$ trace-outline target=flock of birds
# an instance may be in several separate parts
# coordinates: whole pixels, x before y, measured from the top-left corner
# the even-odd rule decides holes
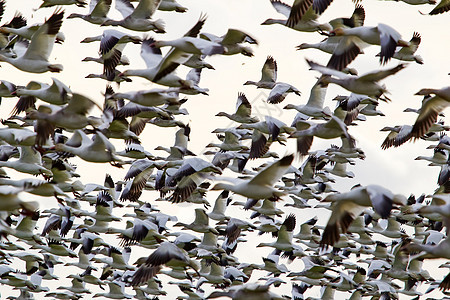
[[[0,130],[0,270],[1,296],[10,299],[76,299],[93,297],[151,299],[210,299],[224,297],[235,299],[395,299],[404,296],[421,300],[438,288],[445,294],[450,288],[450,275],[436,279],[422,266],[427,259],[450,259],[450,241],[447,236],[450,217],[450,140],[444,132],[449,129],[438,119],[450,102],[450,87],[421,88],[416,94],[424,96],[414,124],[390,126],[380,129],[389,132],[381,148],[400,147],[404,142],[420,139],[437,142],[432,157],[418,157],[440,167],[438,187],[433,195],[404,196],[379,185],[357,185],[347,191],[336,191],[335,178],[351,178],[356,175],[346,168],[366,158],[352,134],[351,126],[382,113],[376,109],[380,101],[389,102],[388,88],[379,82],[389,76],[399,76],[408,63],[426,64],[418,52],[422,36],[416,31],[408,42],[388,24],[366,25],[364,3],[355,4],[353,15],[319,23],[318,18],[333,1],[297,0],[290,6],[278,0],[266,1],[285,19],[267,19],[262,25],[281,24],[285,29],[324,35],[322,43],[300,43],[298,50],[312,48],[332,54],[326,65],[307,58],[308,66],[319,76],[305,104],[283,106],[298,112],[289,124],[270,115],[256,116],[245,94],[239,92],[235,112],[220,112],[215,116],[229,118],[235,125],[214,130],[218,140],[207,145],[202,155],[189,150],[191,127],[179,119],[189,113],[183,105],[189,96],[208,95],[209,89],[200,85],[202,69],[215,69],[207,60],[212,56],[242,55],[252,57],[258,41],[244,30],[231,28],[221,36],[202,31],[208,17],[202,15],[182,37],[170,41],[157,39],[166,30],[164,20],[152,18],[157,10],[183,14],[189,9],[172,0],[115,0],[113,7],[123,15],[122,20],[108,18],[113,0],[90,0],[88,12],[85,0],[44,0],[39,9],[50,12],[44,23],[30,26],[20,12],[0,26],[0,61],[28,73],[64,72],[63,65],[51,62],[50,57],[55,43],[64,45],[65,37],[60,28],[67,19],[78,18],[104,28],[103,35],[85,38],[82,43],[100,42],[98,56],[84,58],[103,65],[103,73],[88,77],[105,79],[104,99],[99,102],[53,77],[51,83],[32,81],[23,86],[1,79],[0,97],[19,100]],[[281,106],[285,98],[309,94],[288,83],[277,81],[277,63],[275,57],[267,56],[260,80],[243,83],[268,90],[267,105]],[[173,146],[155,148],[167,154],[157,157],[145,149],[140,141],[152,133],[153,126],[177,128]],[[82,168],[102,168],[105,163],[126,171],[124,178],[106,173],[103,185],[83,182],[73,162],[76,157],[82,161]],[[379,48],[380,69],[361,75],[349,65],[369,46]],[[325,226],[317,225],[317,216],[305,221],[295,216],[302,209],[329,209],[331,214]],[[435,4],[429,15],[441,14],[450,10],[450,0],[407,0],[408,5]],[[135,92],[118,92],[136,75],[159,87]],[[130,47],[138,47],[146,68],[126,69],[131,60],[123,54]],[[338,103],[333,111],[324,105],[328,88],[337,84],[349,93],[332,98]],[[252,257],[259,246],[268,249],[260,264],[244,262],[236,252]],[[324,150],[310,151],[315,138],[341,142]],[[171,214],[170,207],[183,205],[183,216]],[[85,12],[66,15],[66,6],[76,7]],[[186,78],[175,74],[178,68],[189,68]],[[0,17],[7,8],[8,1],[0,0]],[[191,223],[178,222],[178,217],[196,217]],[[158,209],[157,201],[167,201],[169,209]],[[319,287],[320,298],[312,298],[310,292]],[[47,204],[53,201],[52,209],[42,209],[44,198]],[[69,286],[58,286],[58,280],[72,281]],[[94,108],[102,112],[100,116],[89,115]],[[303,162],[295,168],[296,157]],[[289,149],[292,140],[297,148]]]

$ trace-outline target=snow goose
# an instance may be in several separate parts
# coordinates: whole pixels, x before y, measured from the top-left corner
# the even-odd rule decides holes
[[[124,98],[129,100],[134,103],[148,107],[159,106],[168,103],[174,103],[178,101],[178,97],[162,89],[153,89],[149,90],[142,90],[131,92],[119,93],[115,93],[109,97],[112,99],[122,99]]]
[[[310,96],[307,103],[304,105],[297,105],[289,104],[284,107],[284,109],[296,109],[297,111],[314,118],[325,119],[329,118],[332,114],[331,110],[327,107],[323,107],[325,99],[327,88],[322,86],[318,80],[311,89]]]
[[[146,158],[143,159],[135,160],[130,167],[124,179],[129,182],[128,183],[123,190],[119,200],[125,201],[123,200],[137,201],[141,195],[143,190],[155,167],[155,163]]]
[[[222,183],[218,183],[211,189],[216,190],[228,190],[243,196],[256,200],[260,199],[277,198],[286,194],[273,187],[278,180],[283,176],[290,166],[294,158],[294,154],[290,154],[275,162],[261,171],[250,180],[242,181],[234,184]]]
[[[334,245],[339,239],[339,230],[344,233],[347,232],[347,229],[353,220],[367,207],[373,207],[375,211],[383,218],[389,217],[392,207],[396,204],[402,205],[406,204],[406,197],[399,194],[394,194],[385,188],[378,185],[370,185],[366,186],[358,186],[354,187],[348,192],[329,195],[322,201],[327,202],[332,202],[332,213],[324,230],[320,244],[322,248],[328,245]]]
[[[263,88],[271,90],[267,100],[270,103],[274,104],[282,102],[284,100],[288,93],[294,93],[300,96],[301,94],[299,90],[293,86],[289,84],[281,82],[276,82],[277,76],[277,64],[275,60],[272,56],[268,56],[263,66],[261,79],[257,82],[253,81],[246,81],[243,85],[254,85],[258,88]]]
[[[206,274],[202,274],[202,276],[198,281],[196,289],[197,288],[198,290],[203,283],[207,283],[220,286],[221,285],[228,286],[226,285],[231,285],[231,280],[227,278],[224,277],[224,267],[213,262],[210,267],[210,272]]]
[[[123,161],[115,155],[115,148],[113,144],[100,132],[96,132],[91,140],[82,130],[76,130],[74,134],[71,139],[64,144],[60,143],[55,145],[55,151],[59,151],[68,152],[78,156],[85,161],[101,163],[110,163],[116,166]]]
[[[92,296],[93,298],[98,297],[104,297],[114,299],[129,299],[133,298],[133,296],[124,292],[125,288],[125,283],[121,281],[115,280],[113,281],[108,281],[107,283],[109,288],[109,292],[105,293],[97,293]]]
[[[277,12],[284,15],[287,19],[274,19],[270,18],[263,22],[262,25],[280,24],[291,28],[295,30],[304,32],[325,31],[329,31],[333,28],[327,23],[321,24],[317,21],[318,15],[311,6],[312,3],[313,2],[309,0],[305,1],[303,0],[294,2],[294,6],[295,5],[302,1],[306,3],[307,2],[311,2],[311,4],[305,10],[302,17],[298,18],[294,21],[291,15],[293,12],[298,11],[298,5],[293,9],[288,5],[280,1],[276,0],[271,0],[271,3]],[[292,20],[288,26],[289,19]]]
[[[438,115],[450,104],[450,86],[439,89],[425,88],[416,93],[416,95],[434,95],[423,100],[422,105],[420,112],[413,126],[411,134],[414,139],[418,139],[427,133],[430,128],[437,120]]]
[[[97,269],[91,267],[87,267],[84,272],[80,274],[71,274],[66,277],[69,278],[76,279],[78,280],[85,283],[89,283],[94,285],[98,285],[101,289],[104,289],[103,286],[105,283],[101,280],[92,274],[92,271]]]
[[[187,62],[192,55],[172,47],[164,57],[162,57],[162,51],[154,46],[155,40],[152,38],[148,38],[142,42],[141,49],[141,56],[147,65],[147,69],[129,70],[124,71],[121,75],[124,76],[129,75],[142,77],[153,82],[168,86],[175,87],[186,86],[191,87],[194,83],[185,81],[175,74],[174,72],[179,65]],[[183,37],[197,37],[207,18],[201,16],[197,22]]]
[[[201,77],[202,68],[194,68],[196,69],[192,69],[187,73],[186,78],[186,82],[189,82],[189,86],[186,85],[178,87],[173,87],[168,89],[168,91],[174,94],[178,94],[181,93],[189,95],[195,95],[199,94],[208,95],[209,89],[207,88],[200,88],[199,84]]]
[[[101,61],[103,62],[104,68],[103,72],[109,80],[113,81],[115,68],[118,65],[122,58],[122,53],[127,43],[132,43],[137,44],[141,43],[141,38],[137,36],[130,35],[113,29],[108,29],[110,30],[105,30],[101,36],[90,37],[83,40],[84,43],[94,41],[100,40],[100,48],[99,53],[101,56]]]
[[[414,31],[413,36],[409,42],[409,46],[405,47],[401,47],[400,50],[396,51],[393,56],[393,58],[404,61],[414,61],[419,64],[423,64],[424,63],[423,58],[419,55],[414,54],[417,50],[421,42],[421,37],[419,33]]]
[[[256,299],[281,299],[281,297],[273,292],[269,291],[270,287],[271,286],[262,284],[253,283],[249,283],[244,285],[239,285],[236,287],[232,287],[227,290],[229,291],[215,291],[210,294],[206,299],[221,298],[226,297],[231,298],[235,300]]]
[[[158,226],[154,223],[148,219],[143,220],[136,218],[131,221],[126,221],[126,229],[112,228],[111,227],[105,232],[108,234],[119,234],[118,238],[120,238],[120,245],[126,247],[137,245],[141,246],[145,248],[154,248],[158,243],[166,238],[158,233]]]
[[[221,144],[211,143],[205,146],[208,148],[211,147],[215,147],[220,148],[221,153],[222,152],[233,151],[248,150],[248,147],[242,144],[241,142],[241,138],[242,138],[239,134],[232,130],[228,130],[230,131],[225,131],[224,138]]]
[[[292,243],[293,231],[295,229],[296,221],[294,214],[290,214],[284,221],[281,226],[277,233],[277,241],[270,243],[266,243],[264,242],[257,245],[257,247],[271,247],[283,252],[283,257],[289,257],[290,260],[293,260],[293,251],[296,246]]]
[[[230,219],[225,213],[227,207],[232,198],[230,197],[229,196],[229,191],[226,191],[226,190],[221,193],[220,193],[215,202],[213,209],[209,214],[208,212],[208,217],[212,219],[217,221],[221,221]]]
[[[275,85],[277,78],[277,65],[276,61],[272,56],[268,56],[265,62],[261,71],[262,75],[261,74],[261,78],[258,82],[252,81],[247,81],[243,84],[245,85],[255,85],[259,88],[264,88],[271,89]]]
[[[36,97],[48,103],[58,105],[66,104],[71,96],[71,89],[62,82],[57,79],[52,77],[53,82],[51,85],[39,82],[33,81],[29,82],[26,87],[20,87],[16,89],[15,94],[19,96],[23,96],[23,95]]]
[[[375,71],[359,76],[346,74],[342,72],[326,67],[311,61],[307,60],[312,70],[320,71],[324,76],[320,80],[323,84],[332,83],[336,84],[346,89],[357,94],[361,94],[376,98],[380,97],[387,91],[386,88],[378,84],[378,81],[395,74],[406,66],[402,64],[390,69]]]
[[[78,294],[88,294],[92,293],[86,288],[85,287],[85,282],[79,280],[75,278],[73,278],[71,282],[72,285],[70,286],[59,286],[57,289],[67,290],[73,293]]]
[[[11,20],[11,21],[1,26],[0,28],[8,30],[8,28],[18,28],[22,27],[27,26],[27,21],[25,17],[19,12],[17,12],[14,16]],[[5,48],[12,45],[12,43],[17,41],[18,40],[13,38],[13,37],[6,33],[5,33],[0,36],[0,48],[4,49]],[[2,15],[3,15],[5,8],[5,1],[1,1],[0,4],[2,11]]]
[[[217,42],[213,42],[203,39],[190,36],[185,36],[178,39],[169,41],[155,41],[153,45],[154,47],[159,48],[163,47],[170,46],[180,51],[187,53],[201,55],[226,54],[227,48]]]
[[[300,91],[296,88],[289,84],[281,82],[277,82],[273,87],[270,92],[267,99],[267,102],[273,104],[277,104],[282,102],[286,98],[289,93],[294,93],[299,96],[301,95]]]
[[[359,41],[356,37],[350,36],[336,36],[332,34],[327,34],[329,37],[324,45],[320,44],[323,51],[330,50],[334,45],[334,49],[331,52],[332,55],[327,64],[328,67],[338,70],[342,70],[361,53],[363,53],[363,49],[366,45],[359,43]],[[365,10],[361,5],[357,5],[351,17],[349,18],[338,18],[334,19],[329,22],[333,27],[333,29],[342,28],[353,28],[365,25],[364,24],[365,16]]]
[[[26,202],[20,199],[18,195],[23,189],[10,186],[0,186],[0,194],[3,199],[0,204],[0,211],[13,212],[21,208],[30,212],[37,211],[39,207],[39,203],[35,201]]]
[[[210,226],[209,225],[209,218],[204,209],[199,208],[195,208],[195,218],[193,222],[189,224],[184,224],[186,223],[179,222],[172,226],[177,227],[184,227],[181,229],[191,230],[197,232],[203,233],[207,233],[210,232],[214,234],[218,234],[219,232],[214,228]]]
[[[387,149],[393,146],[398,147],[409,139],[411,135],[412,126],[408,125],[398,125],[393,127],[387,126],[382,128],[380,131],[389,131],[389,133],[386,137],[381,146],[382,149]]]
[[[151,38],[143,40],[141,46],[141,56],[145,61],[147,68],[143,69],[129,69],[119,74],[119,77],[136,76],[142,77],[150,81],[163,85],[173,87],[186,86],[190,86],[191,84],[174,73],[175,69],[182,63],[186,61],[191,56],[183,54],[183,52],[174,49],[163,57],[161,51],[153,46],[154,39]]]
[[[38,252],[43,253],[48,253],[53,254],[57,256],[66,256],[74,258],[77,257],[75,252],[67,247],[63,242],[49,239],[47,241],[47,245],[37,244],[37,243],[33,245],[31,249],[42,249]]]
[[[89,6],[89,13],[85,15],[77,13],[73,13],[67,17],[68,19],[75,18],[80,18],[90,23],[99,25],[103,23],[103,22],[107,20],[107,15],[109,11],[111,6],[112,0],[91,0]]]
[[[134,274],[131,283],[132,286],[137,286],[145,282],[149,279],[153,277],[161,270],[161,266],[165,265],[169,267],[191,267],[197,272],[199,267],[195,261],[191,260],[185,251],[177,247],[174,243],[168,242],[162,242],[156,250],[151,254],[150,254],[146,260],[138,269]]]
[[[20,155],[18,160],[14,160],[0,161],[0,167],[5,167],[14,169],[15,171],[29,174],[38,175],[42,174],[45,177],[49,178],[52,176],[52,172],[48,168],[44,167],[41,155],[35,148],[27,146],[19,146],[19,153]]]
[[[131,254],[131,247],[125,247],[122,252],[119,248],[111,246],[107,246],[109,247],[104,248],[99,251],[106,250],[101,253],[106,252],[107,258],[99,257],[95,257],[91,260],[98,263],[103,263],[114,269],[123,270],[123,271],[128,270],[134,270],[135,268],[127,263],[129,259]]]
[[[221,174],[222,170],[209,162],[197,157],[185,159],[182,164],[173,175],[167,177],[166,182],[168,187],[172,187],[176,185],[176,187],[169,199],[170,202],[177,203],[184,202],[190,196],[191,196],[196,189],[201,186],[202,182],[207,178],[211,176],[215,173]]]
[[[26,117],[27,119],[36,120],[36,145],[42,145],[45,143],[49,136],[54,136],[54,131],[56,127],[61,127],[67,130],[74,130],[83,128],[91,123],[91,121],[86,115],[90,109],[98,105],[90,99],[82,95],[74,93],[67,106],[61,107],[50,107],[46,105],[40,105],[38,109],[28,112]]]
[[[123,15],[123,19],[119,21],[108,19],[103,22],[100,26],[120,26],[130,30],[137,31],[144,31],[146,32],[151,30],[160,33],[165,33],[164,22],[162,19],[152,20],[150,19],[154,13],[158,8],[161,0],[140,0],[136,8],[133,6],[129,0],[116,0],[115,8]]]
[[[62,72],[63,66],[59,64],[51,64],[48,59],[52,51],[56,36],[60,29],[62,22],[64,11],[59,11],[57,10],[44,24],[40,26],[38,30],[32,35],[31,41],[23,54],[19,56],[15,57],[0,55],[0,61],[4,61],[25,72],[38,73],[43,73],[48,71],[55,72]]]
[[[58,5],[70,5],[74,4],[78,7],[85,7],[87,3],[83,0],[43,0],[43,2],[39,7],[39,8],[50,7]]]
[[[317,49],[330,54],[333,54],[340,40],[336,37],[329,37],[317,43],[303,43],[297,46],[296,47],[297,50],[312,49]]]
[[[21,37],[27,40],[31,40],[33,35],[43,24],[37,24],[29,26],[26,26],[26,21],[23,22],[25,22],[24,26],[10,26],[3,25],[0,30],[2,33],[7,35],[9,34],[13,34],[17,36]],[[61,32],[57,32],[56,35],[54,42],[60,44],[64,42],[65,38],[64,34]],[[14,39],[10,41],[8,46],[11,47],[15,41]],[[14,20],[15,23],[19,20]]]
[[[273,117],[269,116],[265,116],[266,121],[262,121],[255,123],[241,124],[237,129],[253,129],[253,132],[251,138],[252,139],[249,158],[253,159],[261,157],[267,154],[270,146],[273,142],[277,141],[281,144],[283,144],[283,139],[285,140],[284,136],[280,135],[283,133],[292,133],[295,129],[286,125],[286,124],[279,120]]]
[[[393,28],[385,24],[381,23],[374,27],[362,26],[350,28],[339,27],[329,32],[331,35],[340,36],[352,36],[357,38],[355,38],[339,45],[336,49],[341,55],[345,55],[345,52],[353,52],[357,54],[346,60],[347,64],[353,60],[360,51],[361,47],[365,47],[362,42],[373,45],[381,45],[380,59],[380,63],[383,64],[387,63],[393,56],[397,46],[408,47],[409,43],[401,39],[401,35]]]
[[[220,37],[207,33],[201,33],[200,37],[208,40],[214,42],[218,43],[222,45],[226,48],[224,55],[242,54],[246,56],[253,56],[253,50],[250,48],[242,45],[243,42],[247,42],[251,44],[258,44],[258,42],[252,37],[246,33],[240,30],[234,29],[228,29],[227,33],[224,36]]]
[[[354,139],[350,135],[347,130],[347,126],[338,118],[332,115],[327,122],[323,123],[315,123],[302,121],[298,120],[295,125],[296,125],[297,131],[291,133],[290,137],[294,137],[297,138],[297,151],[302,155],[307,155],[310,148],[312,144],[314,136],[325,139],[330,139],[337,138],[343,136],[350,142],[350,146],[354,144]]]
[[[82,62],[96,62],[102,64],[104,64],[104,60],[103,57],[88,57],[90,56],[83,58]],[[124,55],[121,55],[121,57],[118,63],[118,65],[129,65],[130,63],[130,62],[129,58]]]

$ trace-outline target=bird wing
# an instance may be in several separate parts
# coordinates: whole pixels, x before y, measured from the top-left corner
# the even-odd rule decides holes
[[[340,232],[345,233],[352,222],[358,215],[362,213],[365,207],[357,204],[352,201],[340,200],[334,202],[332,209],[332,213],[322,234],[321,242],[319,243],[322,248],[328,245],[333,245],[339,240],[340,236]]]
[[[446,12],[450,10],[450,0],[441,0],[439,4],[438,5],[434,7],[432,11],[430,11],[429,15],[435,15],[440,14]]]
[[[252,107],[250,103],[246,97],[244,93],[239,93],[238,96],[236,108],[236,114],[241,116],[248,117],[251,115],[251,109]]]
[[[115,7],[121,14],[124,19],[131,15],[135,10],[135,7],[131,4],[130,0],[116,0]]]
[[[411,44],[407,47],[402,47],[398,52],[399,54],[406,55],[413,55],[417,50],[421,42],[421,37],[419,33],[418,32],[414,32],[412,37],[409,43]]]
[[[290,154],[277,161],[261,171],[254,177],[250,180],[249,184],[262,185],[268,185],[273,186],[286,172],[289,168],[293,160],[294,156],[293,154]]]
[[[160,49],[161,48],[154,47],[153,44],[156,41],[152,38],[149,38],[142,41],[140,54],[146,65],[148,69],[150,69],[154,68],[159,64],[161,64],[162,58],[162,53]]]
[[[262,74],[261,81],[268,82],[276,82],[277,78],[277,65],[276,61],[272,56],[268,56],[263,66],[262,70]]]
[[[387,62],[394,54],[399,40],[401,39],[401,35],[393,28],[385,24],[380,23],[377,27],[380,37],[381,52],[380,53],[380,62],[383,64]]]
[[[275,10],[279,13],[285,15],[283,16],[289,17],[291,10],[291,6],[288,5],[278,0],[272,0],[270,1]]]
[[[372,203],[374,210],[384,219],[389,217],[393,204],[393,194],[388,190],[380,186],[369,185],[365,189]]]
[[[359,38],[355,36],[342,36],[339,42],[334,50],[332,55],[326,67],[338,70],[342,70],[356,58],[356,56],[360,54],[362,50],[367,44],[365,43]]]
[[[64,107],[64,111],[68,113],[70,113],[86,115],[90,109],[91,109],[95,106],[99,107],[98,106],[94,101],[80,94],[74,93],[73,96],[66,107]]]
[[[309,65],[311,70],[315,70],[320,72],[325,75],[334,76],[339,77],[337,78],[345,79],[353,77],[352,75],[347,74],[340,71],[329,68],[314,62],[310,60],[306,59],[306,60]]]
[[[90,15],[94,17],[101,17],[105,18],[109,11],[112,3],[112,0],[92,0],[90,4]],[[119,1],[116,1],[116,8],[117,6],[117,2],[118,2],[122,0],[117,0]]]
[[[228,29],[227,33],[225,35],[222,40],[221,44],[224,45],[231,45],[235,44],[242,43],[248,40],[252,43],[257,44],[257,41],[252,37],[246,33],[242,31],[235,29]]]
[[[414,139],[418,139],[427,133],[432,124],[434,124],[437,120],[439,113],[445,109],[450,103],[444,99],[438,96],[434,96],[427,99],[423,101],[420,111],[419,115],[416,120],[411,131],[411,134]]]
[[[376,82],[381,80],[391,75],[395,74],[399,71],[406,67],[406,65],[404,64],[399,64],[399,65],[393,68],[384,70],[374,71],[369,73],[363,74],[365,75],[360,76],[358,80],[367,81],[371,81]]]
[[[48,60],[52,50],[57,34],[61,28],[64,11],[56,11],[44,24],[40,26],[38,30],[32,35],[31,41],[23,57],[27,59]]]
[[[131,15],[131,17],[138,19],[149,19],[155,12],[158,8],[161,1],[162,0],[140,0],[139,3],[134,10]]]
[[[286,24],[289,27],[293,28],[302,19],[303,15],[305,15],[306,11],[313,5],[313,0],[295,0],[293,4],[288,18]]]

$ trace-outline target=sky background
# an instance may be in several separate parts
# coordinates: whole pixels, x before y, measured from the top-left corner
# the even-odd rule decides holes
[[[202,31],[222,36],[230,27],[243,30],[259,41],[259,45],[250,45],[254,50],[255,57],[246,57],[241,55],[207,57],[207,61],[214,66],[216,70],[203,70],[200,86],[210,89],[209,95],[188,96],[188,101],[184,106],[189,110],[189,116],[179,118],[192,127],[189,149],[200,154],[208,143],[218,141],[212,131],[216,128],[237,126],[224,117],[214,117],[219,111],[234,112],[238,92],[244,92],[253,106],[254,114],[263,119],[262,115],[269,114],[290,124],[296,112],[281,109],[287,104],[305,104],[319,73],[308,69],[305,58],[326,65],[330,55],[314,49],[298,51],[294,47],[305,42],[311,43],[320,42],[324,37],[316,33],[299,32],[280,25],[259,25],[268,18],[285,18],[276,12],[268,0],[190,1],[179,1],[190,9],[185,14],[157,11],[153,18],[162,18],[166,24],[166,34],[147,33],[156,39],[167,40],[178,38],[191,28],[202,14],[206,14],[208,18]],[[450,48],[449,13],[436,16],[420,15],[419,10],[425,13],[433,9],[432,5],[412,6],[402,2],[370,0],[361,2],[366,12],[365,26],[370,26],[385,23],[395,28],[408,41],[416,30],[422,35],[422,41],[417,52],[425,59],[423,66],[412,62],[397,74],[383,81],[390,92],[391,103],[381,102],[378,109],[385,113],[385,117],[371,117],[348,130],[357,139],[357,147],[364,149],[367,158],[347,168],[355,173],[355,179],[338,179],[335,188],[343,192],[356,184],[379,184],[397,193],[408,195],[432,194],[437,185],[438,167],[429,167],[427,162],[414,160],[418,155],[433,156],[433,150],[425,149],[431,142],[418,141],[414,143],[409,142],[396,149],[381,150],[381,145],[387,133],[378,131],[383,127],[414,123],[415,113],[402,112],[406,107],[419,108],[423,97],[413,95],[422,88],[440,88],[449,85]],[[65,19],[61,29],[67,40],[61,45],[55,45],[50,61],[65,65],[61,73],[30,74],[17,70],[5,63],[0,63],[0,79],[10,81],[18,85],[25,85],[31,80],[51,83],[51,77],[58,78],[70,87],[73,92],[85,94],[102,106],[106,81],[99,79],[85,79],[86,74],[102,72],[102,65],[91,62],[80,62],[85,56],[97,56],[99,43],[79,44],[84,37],[100,35],[105,28],[77,19]],[[302,96],[289,95],[284,102],[273,107],[264,102],[269,91],[259,90],[252,86],[242,86],[248,80],[256,81],[260,79],[262,67],[268,55],[274,56],[278,65],[278,81],[290,83],[302,91]],[[8,22],[18,10],[28,19],[28,24],[41,23],[54,12],[54,8],[35,10],[42,1],[22,0],[18,1],[8,0],[2,23]],[[168,147],[173,145],[176,128],[158,128],[154,126],[148,126],[140,138],[145,149],[156,155],[164,154],[153,149],[159,145]],[[83,182],[103,183],[104,173],[111,173],[115,181],[122,179],[127,169],[119,170],[106,164],[97,165],[84,163],[75,159]],[[360,74],[379,69],[378,46],[369,46],[350,66],[356,68]],[[338,17],[350,17],[355,5],[349,0],[335,0],[319,19],[322,23]],[[131,65],[118,67],[120,71],[146,66],[139,55],[140,45],[128,44],[123,52],[131,61]],[[133,77],[133,82],[113,86],[116,91],[123,92],[154,88],[158,86],[144,79]],[[335,102],[331,100],[337,95],[349,95],[348,91],[330,84],[324,104],[334,110]],[[2,103],[1,118],[7,118],[17,98],[3,98]],[[340,145],[340,140],[322,141],[316,138],[311,150],[326,149],[332,143]],[[295,141],[290,141],[287,147],[270,148],[282,155],[295,152]],[[317,211],[296,212],[299,225]],[[65,18],[72,12],[87,13],[89,8],[65,7]],[[175,215],[189,205],[175,206],[161,202],[162,207],[168,205]],[[255,255],[242,251],[236,255],[244,261]],[[120,20],[120,14],[115,10],[113,2],[109,17]],[[393,59],[384,68],[396,66],[398,61]],[[189,68],[179,67],[178,74],[186,74]],[[95,108],[90,114],[100,116],[101,112]],[[116,143],[117,151],[123,150],[123,143]],[[301,166],[302,160],[296,159],[294,166]],[[211,193],[209,201],[213,202],[217,194]],[[122,28],[115,28],[121,31],[130,32]],[[146,34],[134,32],[140,37]],[[328,219],[322,216],[322,224]],[[41,205],[52,206],[54,202]],[[266,249],[262,252],[267,254],[270,250]]]

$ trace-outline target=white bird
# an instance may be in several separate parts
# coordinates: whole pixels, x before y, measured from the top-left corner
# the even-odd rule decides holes
[[[420,112],[414,124],[411,132],[411,136],[415,139],[419,138],[426,134],[430,128],[437,120],[438,115],[450,104],[450,86],[439,89],[425,88],[420,90],[416,95],[436,95],[424,99],[422,103],[422,107],[420,108]]]
[[[145,282],[156,275],[160,271],[162,264],[170,267],[192,267],[197,273],[198,267],[195,261],[191,260],[187,254],[187,252],[177,247],[174,243],[168,242],[162,242],[156,250],[151,254],[150,254],[146,260],[139,268],[134,274],[131,283],[132,286],[137,286]]]
[[[222,54],[227,55],[242,54],[246,56],[252,57],[254,55],[252,49],[248,47],[242,45],[243,42],[247,42],[251,44],[258,44],[258,42],[252,37],[246,33],[240,30],[234,29],[228,29],[227,33],[220,37],[207,33],[201,33],[200,37],[208,40],[214,42],[218,43],[224,46],[227,50]]]
[[[75,18],[80,18],[90,23],[99,25],[103,23],[103,22],[107,20],[107,15],[109,11],[111,6],[112,0],[91,0],[89,6],[89,13],[84,15],[82,14],[77,13],[73,13],[67,17],[68,19]]]
[[[190,87],[194,85],[191,81],[184,80],[178,76],[174,72],[179,65],[187,61],[192,55],[192,54],[184,52],[173,47],[163,58],[161,49],[154,47],[155,40],[151,38],[142,41],[141,50],[141,56],[145,62],[147,67],[146,69],[130,69],[121,73],[120,76],[138,76],[159,84],[174,87],[179,87],[181,86]],[[186,35],[187,36],[196,36],[203,25],[206,19],[200,19]]]
[[[65,143],[59,143],[55,145],[55,151],[61,151],[68,152],[76,155],[82,159],[89,162],[104,163],[109,163],[113,164],[122,162],[122,160],[116,156],[115,149],[114,145],[100,132],[96,132],[92,139],[87,136],[82,130],[76,130],[74,134],[70,140]]]
[[[356,94],[361,94],[376,98],[380,97],[387,92],[386,88],[378,84],[378,81],[395,74],[406,66],[402,64],[390,69],[375,71],[360,76],[347,74],[321,65],[311,61],[307,60],[312,70],[320,71],[324,76],[320,80],[323,84],[334,83]]]
[[[261,171],[250,180],[242,181],[238,183],[231,184],[225,183],[218,183],[211,189],[216,190],[228,190],[233,192],[255,200],[261,199],[278,198],[286,194],[274,187],[275,183],[283,176],[290,166],[294,158],[293,154],[286,156],[270,165]]]
[[[38,73],[43,73],[48,71],[55,72],[59,72],[63,70],[63,66],[59,64],[52,64],[48,60],[53,48],[55,42],[56,36],[60,29],[62,22],[64,11],[55,11],[55,13],[42,25],[39,28],[31,37],[31,41],[25,51],[19,54],[15,57],[7,56],[3,54],[0,54],[0,61],[4,61],[25,72]]]
[[[19,153],[20,155],[18,160],[14,160],[0,161],[0,167],[4,167],[11,168],[18,172],[26,173],[34,175],[43,175],[44,177],[51,178],[52,174],[51,170],[50,170],[44,166],[41,154],[33,147],[25,146],[19,146]]]
[[[344,193],[336,193],[327,196],[323,201],[328,202],[332,202],[332,213],[322,235],[322,238],[320,242],[321,247],[325,247],[328,245],[334,245],[339,239],[339,231],[345,233],[352,222],[367,207],[373,207],[375,211],[383,218],[389,217],[392,208],[395,204],[404,205],[406,202],[406,197],[400,194],[393,194],[390,190],[378,185],[369,185],[367,186],[356,186],[348,192]]]
[[[270,18],[263,22],[262,25],[280,24],[291,28],[298,31],[306,32],[325,31],[329,31],[332,29],[331,25],[327,23],[321,24],[317,21],[318,15],[312,7],[311,5],[313,1],[296,0],[292,7],[278,0],[271,0],[271,3],[277,12],[284,15],[287,19],[274,19]],[[302,12],[302,16],[293,18],[291,15],[294,16],[298,12],[300,7],[298,2],[309,3],[309,8],[305,6],[305,10]]]
[[[297,120],[295,124],[297,131],[291,133],[290,137],[294,137],[297,138],[297,151],[302,155],[307,155],[312,143],[315,136],[320,138],[327,139],[332,139],[344,136],[349,142],[350,147],[353,148],[354,140],[348,132],[347,126],[340,119],[333,115],[329,120],[324,123],[316,123]]]
[[[274,104],[282,102],[286,97],[288,93],[294,93],[299,96],[301,95],[299,90],[293,86],[287,83],[281,82],[277,82],[277,64],[275,60],[272,56],[268,56],[265,62],[261,71],[261,78],[258,82],[252,81],[246,81],[243,85],[254,85],[258,88],[270,89],[271,91],[268,97],[267,102]]]
[[[19,96],[23,96],[24,95],[29,96],[33,96],[42,100],[48,103],[58,105],[66,104],[69,100],[72,93],[69,87],[59,80],[52,77],[53,82],[51,85],[35,81],[30,81],[26,87],[20,87],[16,89],[15,94]]]
[[[116,0],[115,8],[123,15],[123,19],[118,21],[109,19],[105,20],[100,26],[120,26],[130,30],[137,31],[142,31],[147,32],[151,30],[160,33],[165,33],[164,23],[163,19],[151,20],[151,18],[154,13],[158,8],[160,4],[161,0],[140,0],[137,6],[135,8],[129,0]]]
[[[60,127],[69,130],[81,129],[90,124],[91,120],[86,116],[89,110],[90,110],[95,106],[99,107],[94,101],[80,94],[74,93],[68,104],[65,107],[55,106],[40,105],[38,110],[33,110],[27,113],[26,119],[36,120],[36,145],[44,145],[49,136],[54,136],[55,127]]]
[[[404,61],[414,61],[419,64],[423,64],[424,63],[423,58],[419,55],[415,54],[421,42],[421,37],[419,33],[414,31],[413,36],[409,42],[409,46],[402,47],[397,51],[394,53],[393,58]]]
[[[289,104],[284,107],[284,109],[296,109],[297,111],[314,118],[325,119],[329,118],[332,114],[331,110],[327,107],[324,108],[324,103],[327,89],[326,85],[325,87],[320,84],[320,81],[317,81],[311,89],[310,96],[307,103],[303,105],[297,105]]]
[[[345,58],[345,61],[349,63],[360,53],[363,47],[365,47],[365,43],[373,45],[381,45],[380,59],[380,63],[383,64],[387,63],[393,56],[397,46],[407,47],[411,44],[401,39],[401,35],[393,28],[385,24],[381,23],[374,27],[361,26],[350,28],[338,27],[331,31],[330,34],[336,36],[351,36],[351,39],[345,39],[337,46],[336,51],[342,56],[346,56],[350,55],[350,57]]]

